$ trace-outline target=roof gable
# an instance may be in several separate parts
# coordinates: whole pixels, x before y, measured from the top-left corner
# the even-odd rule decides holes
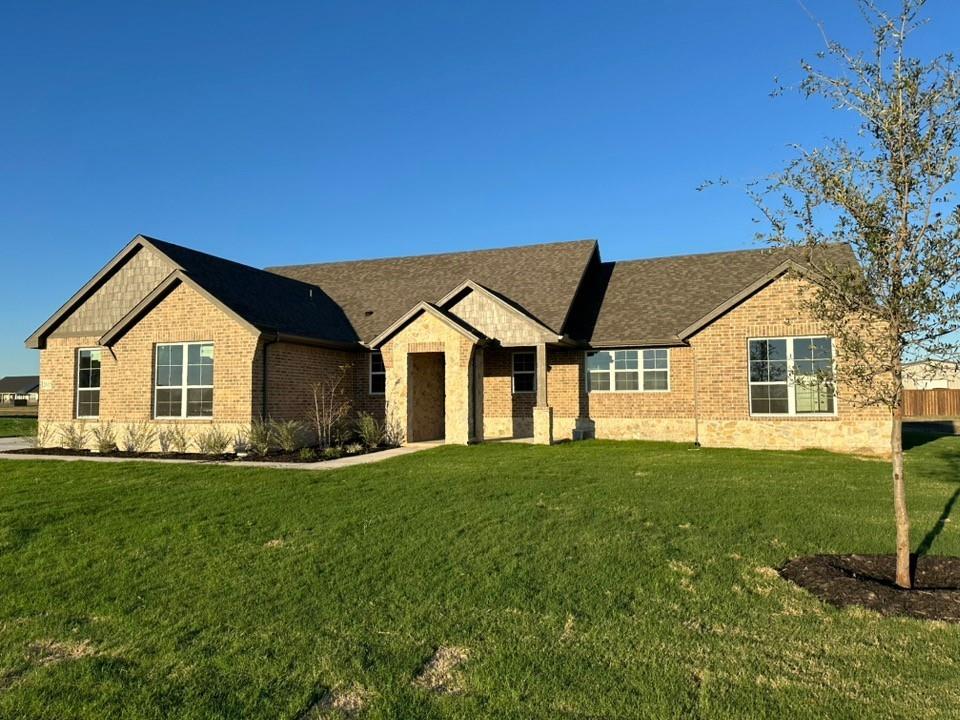
[[[523,308],[526,314],[559,335],[563,327],[586,267],[597,248],[596,240],[577,241],[455,253],[322,264],[273,267],[268,271],[320,286],[341,307],[361,338],[365,340],[375,338],[420,301],[437,302],[449,293],[450,289],[470,280]]]
[[[800,249],[759,249],[752,250],[668,257],[645,260],[598,263],[591,269],[578,302],[575,338],[597,347],[611,346],[677,344],[727,311],[764,285],[790,269],[801,270],[807,267]],[[851,263],[856,261],[848,246],[839,244],[822,249],[819,262]]]

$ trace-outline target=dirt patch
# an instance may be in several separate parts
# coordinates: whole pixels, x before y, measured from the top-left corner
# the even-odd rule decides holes
[[[89,640],[85,640],[78,642],[61,642],[48,639],[31,642],[28,648],[28,660],[38,666],[48,666],[67,661],[73,661],[96,655],[96,650]]]
[[[457,668],[469,658],[469,650],[463,647],[441,646],[425,664],[412,682],[416,686],[438,694],[458,694],[464,691],[462,680]]]
[[[844,556],[819,555],[796,558],[787,562],[780,570],[781,576],[804,588],[820,599],[837,607],[859,606],[887,616],[907,616],[920,619],[960,622],[960,558],[923,556],[915,560],[914,587],[907,591],[895,585],[895,558],[891,556],[848,555]]]
[[[365,708],[371,693],[363,687],[356,685],[352,685],[348,687],[327,690],[319,700],[315,703],[301,716],[299,720],[317,720],[321,718],[335,715],[344,718],[353,718],[358,716]]]
[[[277,539],[272,539],[263,544],[265,548],[277,548],[285,546],[285,541],[281,538],[275,538]]]

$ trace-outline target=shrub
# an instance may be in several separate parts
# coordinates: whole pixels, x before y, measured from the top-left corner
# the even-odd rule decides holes
[[[269,423],[272,429],[273,435],[282,450],[288,453],[293,452],[302,446],[302,436],[304,429],[304,424],[297,420],[278,421],[270,420]]]
[[[354,442],[347,445],[344,448],[345,453],[349,455],[354,455],[361,454],[365,450],[365,446],[361,443]]]
[[[178,454],[185,454],[189,451],[190,441],[184,428],[180,423],[175,423],[169,427],[170,437],[170,445],[174,452]]]
[[[268,454],[274,443],[273,428],[270,422],[260,419],[253,421],[248,437],[249,448],[257,455],[263,456]]]
[[[405,438],[405,431],[399,414],[393,410],[391,404],[387,403],[385,410],[385,421],[383,426],[382,443],[388,447],[399,447],[403,442]]]
[[[332,460],[337,459],[343,456],[343,450],[339,447],[334,446],[330,446],[323,449],[322,456],[324,460]]]
[[[96,426],[91,430],[96,448],[98,453],[103,454],[111,453],[117,449],[116,433],[110,421]]]
[[[47,447],[53,442],[55,434],[55,427],[50,423],[39,423],[37,429],[36,435],[34,439],[34,446],[40,448]]]
[[[233,449],[236,454],[246,454],[250,452],[249,433],[242,430],[237,430],[233,442]]]
[[[356,425],[357,433],[362,444],[368,448],[373,448],[379,446],[383,440],[384,434],[384,430],[383,425],[376,420],[371,414],[363,412],[359,416]]]
[[[165,454],[169,453],[173,443],[173,439],[172,436],[173,432],[172,428],[163,427],[157,431],[157,441],[161,453]]]
[[[60,435],[63,446],[68,449],[77,451],[85,449],[89,438],[89,432],[83,422],[75,423],[64,424],[60,426]]]
[[[311,462],[316,460],[317,456],[316,451],[312,448],[302,448],[299,452],[299,460],[306,462]]]
[[[218,426],[212,425],[209,429],[198,434],[195,438],[196,445],[201,453],[208,455],[221,455],[225,454],[231,442],[230,436]]]
[[[151,449],[157,438],[157,429],[151,424],[147,422],[138,422],[127,425],[123,438],[123,449],[128,452],[134,453],[147,452]]]

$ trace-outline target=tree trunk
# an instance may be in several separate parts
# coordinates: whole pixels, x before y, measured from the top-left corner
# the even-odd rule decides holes
[[[906,497],[903,469],[902,420],[902,403],[892,410],[892,421],[891,440],[892,462],[893,492],[896,527],[896,548],[897,552],[896,573],[896,585],[909,590],[911,586],[910,528]]]

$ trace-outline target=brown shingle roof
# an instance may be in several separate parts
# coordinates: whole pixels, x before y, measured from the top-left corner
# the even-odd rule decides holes
[[[592,266],[578,302],[578,314],[571,326],[571,334],[596,346],[657,344],[678,341],[680,333],[788,260],[806,265],[802,251],[793,249],[759,249],[601,263]],[[814,258],[818,265],[855,261],[849,246],[839,244],[822,250],[823,254]]]
[[[553,331],[561,333],[576,292],[588,263],[596,250],[595,239],[475,251],[322,264],[286,266],[267,268],[270,272],[319,286],[342,308],[353,327],[364,342],[373,339],[420,301],[435,302],[466,280],[472,280],[517,304]]]

